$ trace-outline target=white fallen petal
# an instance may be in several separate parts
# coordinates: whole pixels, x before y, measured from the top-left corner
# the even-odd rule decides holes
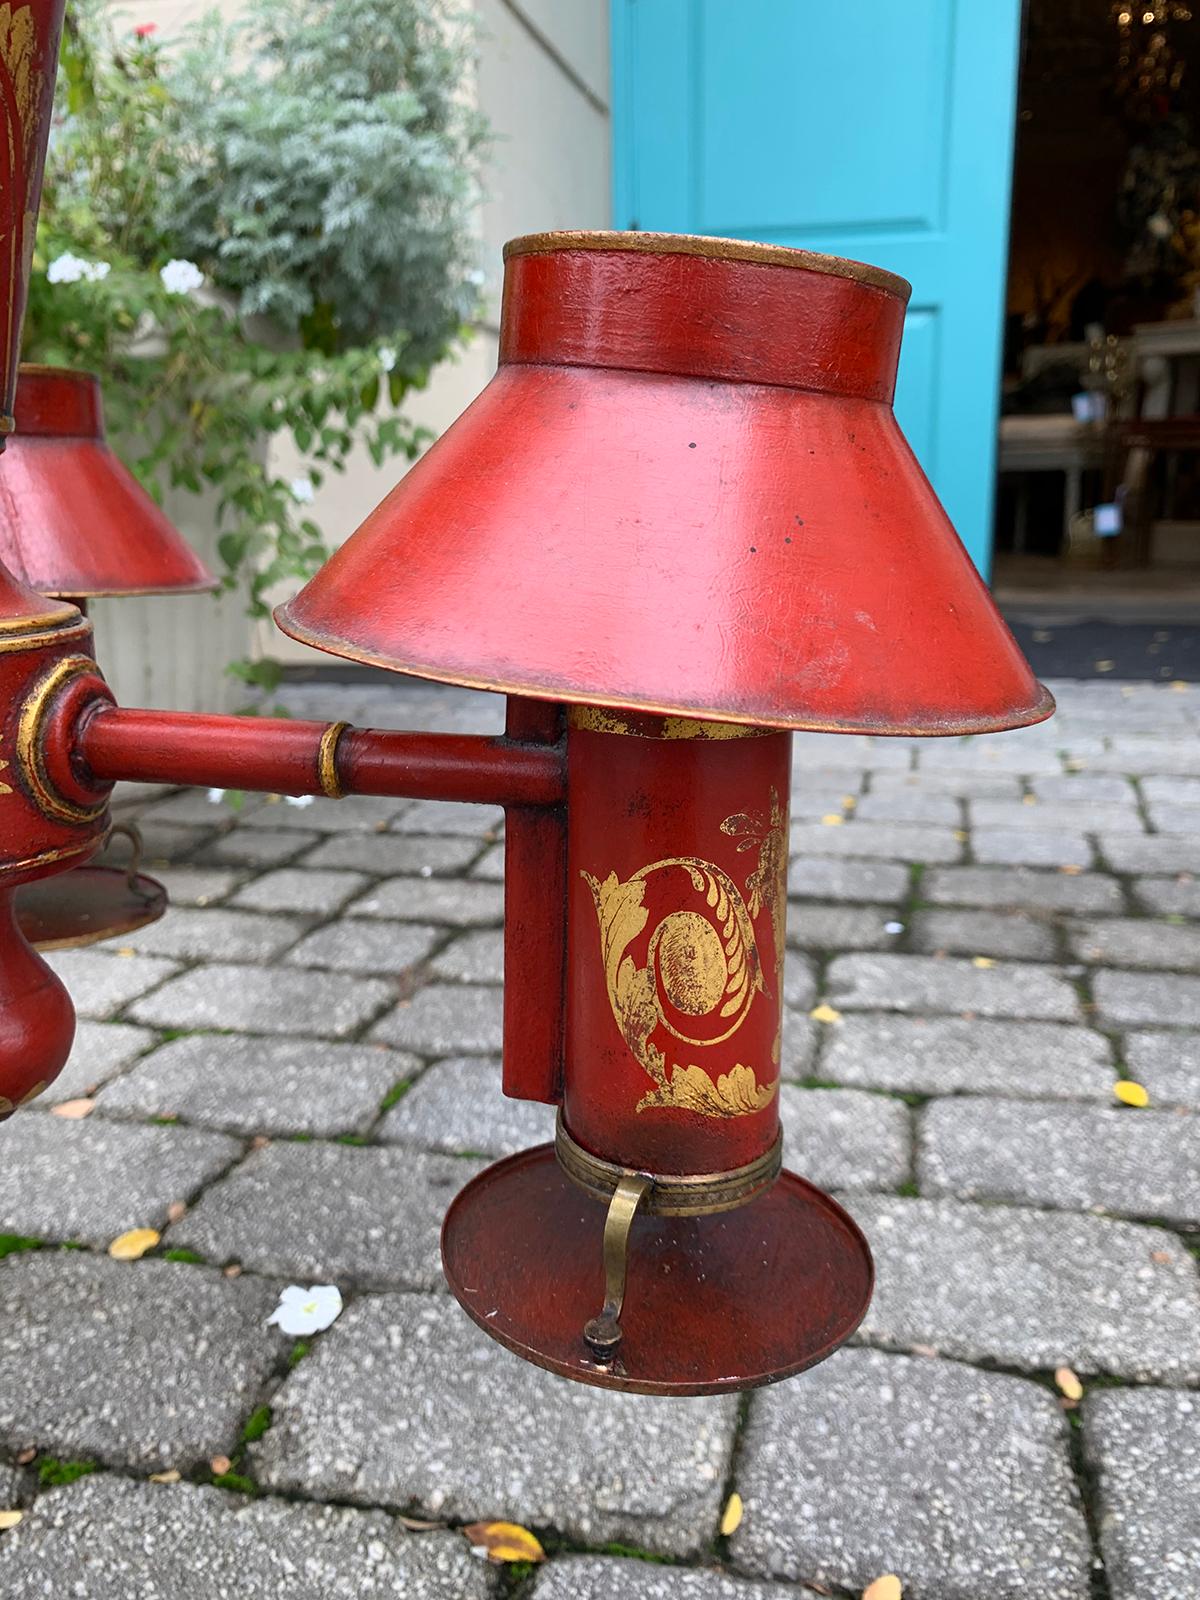
[[[288,1336],[298,1336],[322,1331],[332,1325],[343,1309],[342,1295],[336,1285],[319,1285],[308,1287],[291,1285],[282,1290],[278,1306],[268,1319],[268,1325],[275,1325]]]
[[[303,808],[312,805],[315,797],[311,795],[302,795],[298,796],[284,796],[285,803],[294,807]]]

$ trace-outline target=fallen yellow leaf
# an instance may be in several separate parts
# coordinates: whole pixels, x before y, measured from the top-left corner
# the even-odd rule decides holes
[[[902,1600],[902,1587],[899,1578],[894,1574],[885,1574],[875,1579],[863,1590],[861,1600]]]
[[[856,809],[858,801],[856,796],[852,795],[845,795],[842,799],[843,808],[847,810],[852,810]]]
[[[173,1484],[181,1481],[181,1472],[176,1469],[169,1469],[162,1472],[151,1474],[148,1481],[161,1484]]]
[[[0,1511],[0,1531],[5,1531],[18,1525],[23,1519],[24,1512],[14,1509]]]
[[[122,1234],[113,1240],[108,1248],[108,1254],[115,1260],[137,1260],[160,1241],[160,1233],[152,1228],[136,1228]]]
[[[809,1015],[814,1020],[824,1023],[834,1023],[841,1020],[841,1013],[826,1002],[822,1002],[810,1011]]]
[[[822,816],[821,821],[824,826],[841,826],[845,822],[843,816],[837,813],[830,813]]]
[[[1083,869],[1080,865],[1074,864],[1067,864],[1059,867],[1058,870],[1061,874],[1072,876],[1081,874]]]
[[[1056,1369],[1054,1376],[1055,1381],[1060,1391],[1068,1400],[1077,1401],[1082,1398],[1084,1392],[1082,1383],[1074,1371],[1070,1367],[1064,1366]]]
[[[1174,680],[1169,683],[1169,688],[1176,692],[1186,692],[1190,686],[1185,680]]]
[[[210,1461],[209,1465],[213,1475],[219,1477],[232,1471],[232,1463],[229,1457],[222,1455],[216,1455]]]
[[[741,1496],[735,1491],[730,1495],[721,1520],[720,1529],[721,1535],[727,1537],[733,1534],[740,1525],[744,1514],[744,1506]]]
[[[989,969],[995,967],[995,959],[982,956],[976,956],[972,958],[972,964],[975,968],[982,969]]]
[[[545,1552],[536,1537],[522,1526],[507,1522],[497,1521],[467,1525],[462,1531],[473,1547],[485,1550],[490,1561],[497,1563],[526,1562],[539,1563],[545,1561]]]
[[[80,1120],[90,1115],[96,1103],[91,1098],[78,1098],[51,1106],[51,1113],[59,1117],[70,1120]]]
[[[1144,1086],[1132,1080],[1122,1079],[1115,1082],[1113,1086],[1113,1092],[1115,1097],[1124,1104],[1134,1107],[1146,1107],[1149,1102],[1149,1094]]]

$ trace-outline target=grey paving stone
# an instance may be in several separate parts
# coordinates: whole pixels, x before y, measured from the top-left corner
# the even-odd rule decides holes
[[[216,905],[240,882],[241,875],[234,870],[209,867],[170,866],[156,870],[154,874],[166,890],[170,907]]]
[[[1105,1018],[1118,1024],[1155,1024],[1180,1027],[1200,1025],[1200,977],[1154,972],[1128,972],[1102,969],[1097,971],[1093,980],[1093,988],[1099,1013]]]
[[[838,956],[829,966],[826,989],[837,1008],[970,1013],[983,1017],[1006,1017],[1041,1020],[1077,1020],[1080,1001],[1071,985],[1051,969],[1030,964],[999,962],[989,968],[977,968],[971,961],[889,953],[866,953]]]
[[[1200,968],[1200,927],[1181,926],[1145,919],[1128,918],[1093,920],[1068,926],[1068,943],[1077,960],[1106,965],[1188,970]]]
[[[1082,833],[1059,830],[1036,830],[1032,828],[987,828],[976,826],[971,835],[972,849],[977,861],[984,864],[1017,865],[1056,867],[1068,865],[1087,867],[1093,864],[1093,853],[1090,845]]]
[[[978,1371],[948,1362],[853,1350],[840,1352],[797,1382],[782,1384],[754,1395],[735,1482],[745,1501],[745,1518],[730,1542],[736,1564],[762,1574],[820,1580],[856,1594],[882,1573],[897,1573],[906,1594],[964,1600],[1088,1600],[1090,1554],[1087,1528],[1071,1472],[1064,1420],[1052,1396],[1033,1384],[1009,1375]]]
[[[71,1054],[63,1070],[39,1098],[39,1108],[86,1096],[129,1065],[156,1040],[152,1031],[121,1023],[100,1023],[82,1020],[77,1023]]]
[[[1181,915],[1196,918],[1200,917],[1200,881],[1193,874],[1182,874],[1174,878],[1158,877],[1140,877],[1133,880],[1134,899],[1149,912],[1166,915]]]
[[[1152,804],[1183,805],[1200,805],[1200,777],[1187,777],[1151,776],[1143,779],[1140,785],[1144,798]]]
[[[955,829],[902,823],[862,822],[856,820],[840,826],[826,826],[820,823],[793,823],[790,832],[790,848],[793,853],[808,856],[830,856],[850,858],[876,858],[909,862],[956,862],[962,859],[963,849]]]
[[[499,930],[483,930],[463,934],[441,950],[432,963],[432,970],[440,977],[476,983],[502,983],[504,975],[503,933]]]
[[[862,822],[885,821],[907,823],[937,824],[955,829],[963,826],[964,818],[961,804],[956,798],[942,793],[932,794],[896,788],[877,791],[873,788],[854,808],[855,819]]]
[[[329,837],[305,857],[305,866],[314,868],[353,869],[376,875],[406,874],[416,876],[430,876],[435,873],[454,872],[466,868],[480,852],[479,840],[450,836],[403,836],[370,834],[343,834]]]
[[[851,1191],[894,1190],[911,1177],[911,1124],[907,1106],[886,1096],[857,1090],[805,1088],[784,1082],[779,1088],[779,1104],[784,1133],[784,1165],[824,1189]]]
[[[1150,804],[1147,809],[1150,821],[1154,829],[1163,834],[1193,834],[1200,829],[1200,805],[1158,804]]]
[[[910,773],[895,772],[873,773],[870,794],[925,794],[969,798],[1019,799],[1023,790],[1020,777],[1004,773],[952,770],[923,770]]]
[[[1089,753],[1087,757],[1087,767],[1098,772],[1118,772],[1133,775],[1188,775],[1200,773],[1200,746],[1193,736],[1174,739],[1142,738],[1119,735],[1111,740],[1111,749]]]
[[[780,1076],[785,1079],[801,1079],[811,1074],[821,1030],[821,1025],[811,1019],[807,1015],[785,1006],[784,1010],[781,1049]]]
[[[1045,922],[1019,912],[944,909],[917,911],[912,918],[910,940],[912,950],[928,953],[943,952],[1037,960],[1052,960],[1058,952],[1054,929]]]
[[[796,1596],[813,1596],[816,1592],[804,1586],[787,1587],[737,1578],[715,1569],[696,1569],[614,1557],[592,1556],[561,1556],[541,1568],[533,1589],[534,1600],[787,1600]]]
[[[1200,1110],[1200,1036],[1191,1033],[1131,1032],[1124,1036],[1123,1053],[1128,1075],[1148,1088],[1152,1106],[1182,1106]]]
[[[210,1486],[142,1484],[99,1474],[43,1495],[17,1531],[5,1538],[0,1564],[0,1583],[9,1595],[28,1598],[73,1595],[95,1600],[180,1600],[191,1595],[259,1600],[378,1600],[399,1595],[411,1600],[483,1600],[494,1591],[494,1576],[471,1555],[462,1535],[450,1531],[413,1537],[384,1514],[266,1500],[248,1501]]]
[[[469,803],[447,803],[429,800],[416,802],[405,809],[392,824],[392,831],[408,834],[442,834],[463,835],[478,838],[498,837],[503,833],[504,815],[502,807]]]
[[[969,808],[972,826],[982,830],[1034,831],[1046,834],[1065,834],[1075,840],[1082,833],[1093,833],[1100,829],[1144,833],[1145,826],[1137,809],[1132,788],[1127,785],[1128,799],[1123,803],[1083,801],[1076,803],[1036,801],[1031,795],[1018,802],[981,800],[972,801]]]
[[[231,826],[250,816],[265,804],[265,796],[248,791],[236,806],[219,792],[201,788],[184,788],[144,808],[138,822],[162,822],[212,828]]]
[[[183,826],[158,822],[151,818],[138,819],[137,825],[142,844],[142,866],[157,870],[173,862],[182,861],[198,850],[209,847],[218,836],[215,827]],[[130,858],[130,848],[127,840],[118,836],[97,855],[97,860],[108,865],[127,866]]]
[[[5,1127],[4,1159],[0,1166],[0,1232],[45,1239],[80,1241],[103,1247],[124,1231],[136,1227],[163,1227],[170,1203],[188,1198],[240,1156],[241,1145],[224,1135],[183,1128],[126,1125],[104,1121],[94,1115],[85,1121],[69,1121],[44,1113],[29,1112],[13,1118]]]
[[[936,904],[1033,911],[1085,913],[1123,911],[1124,903],[1119,883],[1100,873],[1072,875],[1015,867],[956,867],[931,869],[923,876],[920,888],[921,899]]]
[[[214,963],[183,974],[131,1009],[132,1019],[158,1026],[191,1029],[214,1028],[280,1034],[344,1037],[362,1026],[394,997],[394,986],[377,979],[359,979],[339,974]]]
[[[936,1094],[973,1094],[1096,1100],[1109,1104],[1115,1075],[1106,1038],[1086,1028],[1050,1022],[996,1021],[954,1018],[928,1018],[880,1014],[845,1016],[827,1030],[827,1043],[819,1064],[819,1077],[842,1084],[905,1093]]]
[[[20,1474],[16,1470],[0,1464],[0,1509],[18,1509],[16,1504],[20,1490],[21,1484]],[[0,1577],[3,1577],[4,1568],[0,1568]]]
[[[806,1011],[815,1003],[817,995],[816,975],[811,962],[805,957],[796,953],[789,953],[785,960],[783,982],[783,999],[787,1006]]]
[[[428,1055],[458,1053],[496,1053],[502,1046],[502,993],[497,987],[461,984],[435,984],[421,989],[411,1000],[403,1001],[377,1023],[370,1034],[373,1039]]]
[[[342,1286],[430,1290],[443,1288],[438,1237],[444,1212],[460,1188],[483,1167],[480,1162],[401,1149],[282,1140],[255,1151],[230,1176],[209,1188],[188,1214],[165,1234],[168,1246],[192,1249],[216,1265],[234,1260],[257,1271],[312,1282],[335,1282]]]
[[[459,879],[430,879],[401,877],[387,880],[356,900],[352,906],[353,915],[447,924],[457,926],[484,926],[497,924],[503,919],[503,888],[497,884]]]
[[[788,873],[788,893],[790,897],[838,902],[898,902],[908,894],[911,880],[907,867],[890,863],[844,860],[808,856],[792,858]]]
[[[1200,871],[1200,836],[1184,834],[1161,834],[1138,836],[1126,833],[1103,832],[1098,836],[1101,853],[1110,868],[1116,872],[1147,874],[1164,874]]]
[[[239,828],[214,840],[197,853],[197,859],[207,864],[231,864],[262,867],[276,866],[298,857],[319,839],[320,835],[312,831],[260,827],[256,828]]]
[[[90,949],[68,949],[44,952],[44,958],[62,980],[70,992],[77,1015],[103,1021],[180,969],[177,961],[145,956],[122,956],[116,952]]]
[[[791,906],[788,917],[787,936],[790,947],[811,950],[866,949],[888,949],[894,946],[903,929],[897,926],[895,909],[883,906],[860,906],[803,902]]]
[[[281,1337],[265,1325],[278,1296],[276,1287],[248,1278],[230,1280],[204,1268],[159,1260],[122,1263],[80,1252],[21,1252],[0,1263],[0,1291],[6,1310],[0,1325],[0,1440],[13,1451],[35,1445],[43,1453],[70,1459],[92,1459],[141,1470],[176,1468],[184,1472],[220,1453],[229,1454],[281,1351]]]
[[[1193,1600],[1200,1591],[1200,1402],[1195,1395],[1150,1390],[1101,1392],[1087,1396],[1084,1407],[1084,1439],[1087,1458],[1097,1480],[1099,1536],[1112,1600]]]
[[[619,1394],[561,1381],[516,1358],[484,1335],[450,1301],[399,1294],[353,1303],[311,1356],[295,1368],[273,1401],[274,1425],[250,1454],[260,1482],[272,1488],[361,1503],[420,1508],[435,1516],[467,1521],[487,1517],[555,1528],[568,1537],[593,1543],[620,1539],[660,1553],[685,1555],[709,1544],[720,1512],[736,1417],[736,1398],[669,1399]],[[638,1441],[632,1450],[618,1447],[621,1439]]]
[[[393,922],[378,922],[357,918],[342,918],[308,934],[286,957],[288,964],[367,974],[394,975],[423,961],[438,942],[445,937],[445,930],[428,925]]]
[[[348,796],[338,800],[315,795],[303,806],[289,805],[281,799],[272,799],[244,819],[245,826],[272,829],[294,829],[333,833],[370,833],[382,830],[408,807],[409,802],[391,797]]]
[[[909,771],[913,764],[913,745],[898,739],[830,733],[801,733],[794,738],[793,778],[815,770],[834,771],[859,769]]]
[[[500,1089],[500,1061],[491,1058],[463,1057],[440,1061],[428,1069],[386,1116],[376,1135],[380,1141],[453,1154],[482,1154],[493,1157],[504,1156],[554,1139],[555,1110],[547,1105],[507,1098]]]
[[[264,911],[289,911],[328,914],[335,913],[370,881],[364,874],[352,871],[285,868],[269,872],[244,885],[232,898],[231,904]]]
[[[996,1200],[1171,1220],[1188,1226],[1200,1222],[1200,1119],[1171,1112],[973,1099],[936,1101],[919,1116],[918,1177],[922,1194]]]
[[[392,1088],[421,1069],[417,1058],[372,1044],[345,1045],[312,1040],[250,1038],[232,1035],[194,1034],[170,1042],[147,1057],[133,1072],[104,1090],[98,1109],[104,1116],[179,1117],[182,1121],[239,1135],[303,1133],[318,1137],[365,1133],[379,1114],[381,1102]]]
[[[123,943],[143,954],[168,956],[188,960],[211,958],[268,961],[300,937],[304,925],[295,919],[220,908],[206,910],[171,907],[161,920],[128,935]]]
[[[922,740],[918,754],[918,770],[922,772],[944,771],[1016,773],[1026,775],[1053,775],[1063,772],[1062,762],[1054,745],[1031,730],[1020,730],[1016,735],[996,734],[955,739],[950,738]],[[1087,744],[1100,748],[1098,739]]]
[[[1200,1375],[1200,1291],[1195,1264],[1176,1236],[1161,1229],[1096,1217],[938,1200],[851,1196],[846,1200],[870,1241],[877,1268],[876,1292],[858,1336],[865,1342],[903,1349],[925,1344],[953,1357],[1039,1370],[1066,1364],[1081,1373],[1110,1373],[1134,1380],[1194,1383]]]
[[[804,736],[800,736],[800,743],[794,742],[796,760],[793,766],[790,790],[792,800],[809,796],[841,797],[848,794],[857,796],[862,791],[864,774],[852,765],[848,767],[822,767],[809,765],[805,759],[803,743]]]
[[[488,848],[471,869],[471,877],[494,882],[503,882],[505,874],[505,846],[501,843]]]
[[[1031,780],[1032,790],[1040,804],[1086,807],[1094,805],[1135,806],[1137,798],[1133,785],[1124,776],[1083,773],[1070,773],[1058,776],[1040,776]]]

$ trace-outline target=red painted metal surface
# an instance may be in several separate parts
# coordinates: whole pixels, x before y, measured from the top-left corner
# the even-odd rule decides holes
[[[123,780],[260,790],[295,795],[325,793],[319,770],[319,747],[329,725],[315,722],[193,714],[120,708],[101,703],[58,748],[52,770],[65,781],[70,761],[99,786]],[[564,796],[563,756],[557,748],[517,744],[490,737],[347,728],[337,743],[337,771],[343,792],[534,806],[558,804]]]
[[[511,805],[506,812],[505,861],[503,1088],[509,1097],[553,1103],[561,1098],[567,970],[566,942],[567,862],[566,837],[567,814],[565,805],[533,807]],[[562,707],[549,703],[509,698],[505,736],[512,740],[555,747],[564,761],[565,724]]]
[[[741,738],[657,737],[673,728],[652,718],[619,720],[645,733],[608,732],[574,725],[586,713],[575,713],[568,735],[568,992],[564,1119],[571,1137],[590,1152],[622,1167],[663,1174],[705,1174],[742,1167],[767,1153],[777,1137],[791,741],[786,733],[755,733]]]
[[[833,1200],[788,1172],[771,1189],[742,1208],[707,1218],[638,1217],[634,1220],[620,1357],[609,1366],[590,1358],[580,1332],[603,1298],[602,1238],[606,1206],[578,1190],[558,1167],[552,1146],[542,1146],[491,1166],[463,1189],[449,1208],[442,1234],[443,1263],[450,1287],[465,1310],[484,1330],[523,1358],[563,1376],[593,1385],[637,1392],[682,1395],[726,1392],[777,1381],[825,1359],[855,1331],[869,1303],[874,1276],[870,1254],[859,1228]]]
[[[9,6],[0,56],[0,450],[12,425],[14,388],[50,125],[59,45],[66,0],[22,0]]]
[[[207,591],[217,583],[167,518],[105,442],[98,380],[89,373],[25,366],[21,368],[16,397],[16,433],[10,441],[0,476],[0,560],[43,593],[78,596]]]
[[[1053,705],[1032,675],[901,434],[890,406],[907,286],[874,270],[780,248],[637,234],[562,235],[515,241],[508,249],[500,369],[486,390],[300,594],[276,614],[285,632],[328,651],[434,678],[554,699],[789,727],[924,735],[984,731],[1041,720]]]
[[[168,907],[166,891],[162,884],[148,875],[88,862],[49,878],[20,885],[14,895],[17,923],[23,935],[34,947],[42,950],[77,948],[127,934],[161,919]]]

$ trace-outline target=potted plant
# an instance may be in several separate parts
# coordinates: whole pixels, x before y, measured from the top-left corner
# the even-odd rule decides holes
[[[253,619],[267,615],[267,594],[281,582],[309,577],[327,552],[308,506],[325,473],[344,471],[351,451],[364,446],[374,461],[417,454],[428,436],[405,415],[403,402],[465,333],[480,294],[472,226],[486,129],[463,90],[473,63],[470,21],[438,0],[254,0],[232,25],[210,16],[166,48],[150,24],[119,33],[100,0],[80,0],[69,13],[25,333],[24,360],[91,369],[100,375],[112,441],[222,576],[224,610],[214,615],[205,600],[112,601],[97,623],[104,664],[139,700],[221,705],[220,676],[230,655],[245,658]],[[268,692],[279,671],[273,662],[235,659],[236,676]],[[272,468],[272,444],[290,441],[287,474]],[[155,683],[155,663],[169,655],[170,684]]]

